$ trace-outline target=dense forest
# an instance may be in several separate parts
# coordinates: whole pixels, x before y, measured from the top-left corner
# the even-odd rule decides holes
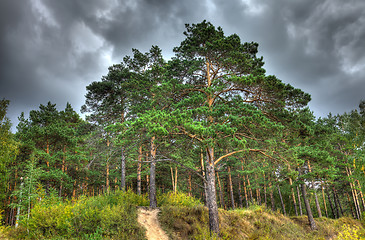
[[[56,196],[63,199],[77,199],[83,196],[97,196],[116,191],[132,191],[138,195],[148,195],[150,208],[158,207],[157,194],[169,192],[181,192],[201,200],[209,210],[209,229],[219,234],[218,208],[228,209],[245,208],[254,205],[261,205],[289,216],[307,215],[310,227],[316,229],[316,217],[338,218],[347,215],[360,220],[365,209],[363,190],[365,178],[365,159],[363,149],[365,137],[365,102],[360,102],[359,109],[354,109],[340,115],[317,119],[307,105],[310,100],[310,95],[282,81],[274,76],[265,74],[263,57],[258,57],[258,43],[242,43],[238,35],[224,35],[223,30],[204,21],[198,24],[186,25],[185,38],[174,50],[175,56],[168,60],[164,59],[160,48],[154,45],[146,54],[134,48],[132,56],[125,56],[120,63],[109,67],[108,74],[101,79],[88,85],[85,103],[81,110],[86,115],[84,120],[68,103],[62,111],[52,102],[42,104],[36,109],[20,116],[16,134],[11,133],[11,124],[6,114],[10,101],[3,99],[0,103],[0,211],[3,222],[7,225],[17,225],[20,218],[29,219],[36,204],[49,196]]]

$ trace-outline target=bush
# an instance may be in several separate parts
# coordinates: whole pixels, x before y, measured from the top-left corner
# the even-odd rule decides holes
[[[78,238],[82,236],[86,239],[104,239],[108,238],[127,239],[144,239],[144,232],[139,225],[137,221],[137,211],[136,206],[149,204],[146,196],[140,196],[130,191],[126,192],[119,191],[115,193],[93,197],[81,197],[77,200],[69,201],[65,201],[52,197],[46,198],[35,205],[31,212],[31,216],[30,220],[24,219],[19,223],[30,231],[26,238],[37,239],[49,238],[56,239],[65,239]]]
[[[158,194],[157,197],[157,201],[160,206],[175,206],[194,207],[200,205],[202,205],[202,203],[197,199],[193,197],[189,196],[185,193],[181,192],[175,192],[177,193],[171,192],[164,194]]]

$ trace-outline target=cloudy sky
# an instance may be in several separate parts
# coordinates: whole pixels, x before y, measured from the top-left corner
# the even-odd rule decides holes
[[[365,98],[365,0],[200,0],[61,0],[0,0],[0,97],[11,100],[8,115],[15,126],[21,111],[26,113],[49,101],[55,103],[62,110],[69,101],[77,112],[83,103],[87,85],[98,80],[107,73],[107,67],[115,63],[119,63],[125,55],[130,55],[133,47],[145,52],[153,45],[159,45],[167,59],[173,55],[172,48],[178,45],[184,38],[184,23],[199,23],[205,19],[222,28],[227,35],[237,33],[243,42],[259,42],[259,56],[263,56],[268,74],[272,74],[284,81],[311,94],[312,98],[310,108],[317,117],[325,117],[330,111],[334,114],[346,112],[356,108],[360,100]]]

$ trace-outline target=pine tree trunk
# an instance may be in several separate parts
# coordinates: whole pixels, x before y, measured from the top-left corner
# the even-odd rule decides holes
[[[244,173],[242,177],[243,181],[243,185],[244,193],[246,204],[246,208],[250,207],[249,206],[248,197],[246,183],[246,179]],[[243,172],[244,168],[243,165],[243,161],[241,158],[241,169]]]
[[[109,176],[110,172],[109,165],[109,160],[106,165],[106,192],[109,193]]]
[[[354,184],[349,180],[349,182],[352,194],[354,204],[355,208],[356,216],[357,219],[360,219],[361,213],[359,207],[357,195],[357,192],[356,192]],[[346,168],[346,172],[348,177],[350,178],[351,174],[352,175],[350,170],[347,166]]]
[[[149,197],[150,201],[150,208],[154,209],[157,207],[156,190],[156,154],[155,137],[152,137],[151,140],[150,159],[151,157],[150,174],[150,193]]]
[[[271,183],[269,183],[270,192],[270,196],[271,204],[272,211],[275,211],[276,210],[274,196],[273,195],[273,191]]]
[[[321,186],[322,194],[323,202],[325,210],[326,217],[328,218],[329,216],[328,217],[328,212],[326,204],[325,196],[324,192],[324,188],[323,184],[324,186],[323,180]]]
[[[356,214],[353,207],[349,196],[347,192],[345,195],[347,196],[349,207],[350,205],[351,212],[354,219],[356,219]]]
[[[203,176],[206,181],[206,172],[204,165],[204,160],[203,149],[201,149],[200,159],[201,163],[202,176]],[[207,184],[205,180],[204,182],[203,180],[204,192],[205,205],[208,206],[208,201]]]
[[[207,150],[207,162],[206,166],[207,174],[207,188],[209,216],[209,222],[210,232],[212,232],[218,235],[219,235],[219,225],[218,208],[216,200],[215,176],[214,155],[214,150],[212,147],[208,147]]]
[[[320,217],[322,217],[321,209],[320,206],[317,195],[316,190],[314,188],[314,183],[312,179],[311,184],[312,182],[312,187],[314,190],[315,198],[315,202],[319,218]],[[307,163],[309,172],[311,173],[312,172],[311,169],[310,163],[308,159]]]
[[[337,198],[335,193],[335,189],[333,186],[332,191],[334,202],[334,203],[336,214],[338,217],[338,218],[341,217],[339,210],[339,208]]]
[[[357,181],[359,191],[362,204],[363,209],[365,212],[365,202],[362,189],[361,184],[360,186],[359,180],[356,180],[356,183]],[[361,212],[361,207],[360,210]]]
[[[260,205],[262,204],[261,200],[260,185],[257,178],[257,176],[255,173],[255,179],[257,187],[256,188],[256,194],[257,204]]]
[[[173,169],[174,168],[170,167],[171,176],[172,184],[172,189],[174,193],[176,193],[175,186],[174,176]]]
[[[226,209],[225,203],[223,195],[223,192],[220,179],[218,171],[217,173],[216,171],[218,184],[219,190],[219,197],[220,207]]]
[[[279,185],[277,185],[277,187],[281,203],[281,204],[283,210],[283,214],[286,215],[285,205],[283,201],[283,199]]]
[[[140,145],[139,148],[138,154],[138,158],[137,175],[137,194],[140,195],[141,195],[141,177],[142,163],[142,159],[143,155],[142,150],[142,145]]]
[[[318,199],[318,195],[317,197],[316,189],[314,193],[315,195],[315,202],[318,214],[318,218],[319,216],[321,219],[322,215],[320,205]]]
[[[308,219],[311,230],[316,230],[317,228],[316,224],[314,220],[312,212],[306,194],[306,187],[304,183],[302,185],[301,183],[302,193],[302,194],[306,209]]]
[[[298,215],[298,213],[296,200],[294,190],[292,184],[292,180],[289,176],[289,181],[292,195],[293,205],[294,203],[295,213],[297,217]]]
[[[231,171],[230,167],[228,167],[228,171],[229,185],[230,189],[231,205],[232,209],[235,209],[235,203],[234,198],[233,187],[232,182]]]
[[[250,196],[249,195],[250,199],[250,202],[253,203],[253,196],[252,189],[249,178],[250,177],[246,176],[247,178],[247,182],[249,190],[249,194]]]
[[[335,189],[336,198],[338,202],[339,209],[342,216],[344,216],[344,215],[341,202],[337,192]]]
[[[301,217],[303,215],[302,206],[300,195],[300,191],[298,186],[296,186],[298,198],[298,202],[300,215]]]
[[[178,174],[177,167],[175,167],[175,185],[174,183],[175,189],[175,194],[177,191],[177,185],[178,187],[177,182],[178,184],[177,179],[178,179],[177,176]]]
[[[239,174],[238,176],[238,184],[239,200],[239,207],[242,208],[243,208],[242,192],[241,185],[241,179]]]
[[[121,147],[121,178],[120,189],[123,191],[125,191],[126,185],[126,161],[124,149],[125,148]]]
[[[331,199],[329,189],[327,189],[327,192],[326,190],[328,199],[330,205],[331,211],[335,220],[337,217],[333,204]]]

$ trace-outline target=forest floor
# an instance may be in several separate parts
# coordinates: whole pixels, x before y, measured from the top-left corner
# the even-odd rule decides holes
[[[145,229],[146,227],[146,236],[148,240],[167,240],[169,239],[165,232],[162,230],[158,220],[158,217],[159,209],[150,209],[142,207],[138,209],[138,221]]]

